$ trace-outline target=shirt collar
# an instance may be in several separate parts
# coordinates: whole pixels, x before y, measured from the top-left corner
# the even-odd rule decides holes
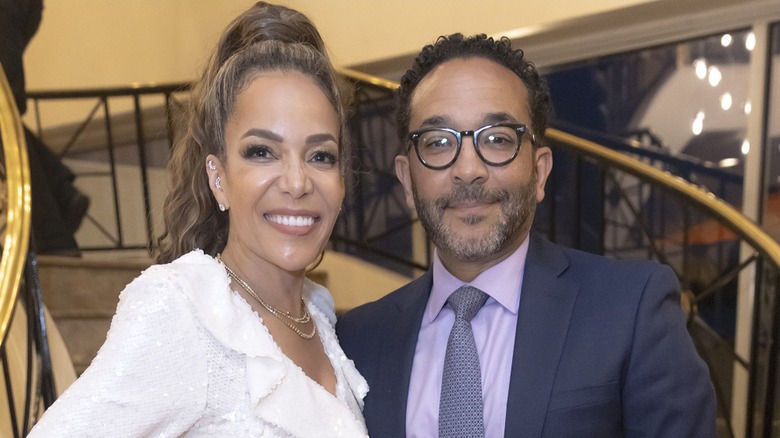
[[[530,240],[526,238],[522,244],[510,255],[499,263],[482,272],[471,283],[464,283],[448,271],[442,263],[437,251],[433,254],[433,284],[430,297],[426,307],[423,324],[428,324],[436,318],[444,306],[450,294],[463,285],[468,284],[486,292],[490,297],[488,303],[492,300],[497,302],[512,313],[517,314],[519,307],[521,288],[526,258]]]

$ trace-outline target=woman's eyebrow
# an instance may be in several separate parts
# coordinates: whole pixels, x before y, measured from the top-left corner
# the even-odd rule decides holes
[[[322,133],[320,134],[315,134],[311,135],[306,138],[306,143],[308,144],[319,143],[323,143],[329,141],[337,142],[337,140],[332,134],[328,133]]]
[[[243,134],[241,138],[244,138],[252,136],[263,138],[273,141],[278,142],[283,142],[283,137],[271,131],[263,129],[252,128],[247,131]]]

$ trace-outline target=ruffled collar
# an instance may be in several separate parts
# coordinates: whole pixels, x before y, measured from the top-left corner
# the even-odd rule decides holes
[[[340,429],[344,436],[366,436],[360,413],[369,387],[351,360],[347,359],[338,344],[333,327],[336,318],[330,293],[323,287],[307,279],[304,284],[304,300],[314,320],[326,351],[336,371],[337,378],[346,386],[345,401],[339,400],[304,374],[302,370],[283,354],[258,316],[241,296],[231,290],[229,278],[223,266],[213,258],[196,249],[172,262],[183,271],[183,279],[188,286],[184,289],[194,308],[198,318],[206,329],[225,346],[247,356],[248,390],[257,416],[298,436],[321,436],[323,431]],[[319,415],[308,416],[309,422],[300,421],[300,414],[318,411]],[[343,423],[344,415],[349,415],[356,421]]]

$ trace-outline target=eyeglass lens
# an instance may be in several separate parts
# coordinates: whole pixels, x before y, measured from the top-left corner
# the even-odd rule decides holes
[[[475,144],[482,159],[490,164],[501,164],[511,159],[516,152],[520,141],[520,136],[515,128],[507,126],[493,126],[483,130],[475,132]],[[424,132],[420,136],[417,143],[417,149],[422,159],[431,166],[437,167],[449,165],[456,157],[459,139],[459,134],[453,131],[436,129]]]

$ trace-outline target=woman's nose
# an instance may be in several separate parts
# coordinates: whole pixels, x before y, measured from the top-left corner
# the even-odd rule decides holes
[[[282,191],[288,193],[295,198],[298,198],[312,191],[312,182],[307,172],[306,164],[297,160],[296,161],[289,163],[284,171],[284,175],[280,179],[280,187]]]

